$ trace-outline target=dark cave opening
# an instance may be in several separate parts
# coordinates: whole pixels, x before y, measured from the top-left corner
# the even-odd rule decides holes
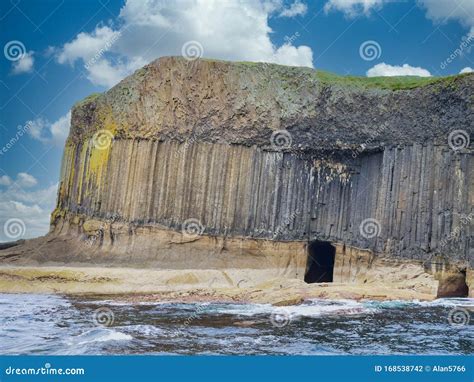
[[[468,297],[469,293],[469,287],[466,281],[466,270],[463,270],[456,273],[451,274],[446,277],[442,277],[439,281],[437,297],[440,298],[449,298]]]
[[[322,241],[311,241],[308,246],[308,256],[305,276],[303,280],[307,283],[333,282],[333,276],[335,257],[335,247],[330,242]]]
[[[460,291],[461,296],[459,297],[469,297],[469,287],[466,280],[467,274],[466,270],[465,270],[460,273],[463,275],[463,284]]]

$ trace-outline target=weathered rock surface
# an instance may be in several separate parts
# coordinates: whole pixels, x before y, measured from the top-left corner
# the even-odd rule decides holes
[[[472,74],[442,79],[411,89],[394,91],[380,87],[366,79],[362,81],[337,80],[329,81],[312,69],[265,64],[199,60],[190,62],[177,56],[157,59],[125,79],[106,93],[86,99],[73,109],[71,139],[76,144],[91,136],[100,128],[113,128],[117,138],[125,138],[207,142],[265,147],[271,150],[270,137],[274,130],[285,129],[292,134],[293,146],[311,150],[340,150],[365,144],[372,148],[390,145],[421,143],[432,141],[446,145],[448,133],[454,129],[462,129],[473,134],[474,119],[472,93],[474,78]]]
[[[57,207],[52,216],[52,233],[32,252],[30,243],[2,251],[3,262],[26,264],[24,255],[28,252],[28,261],[59,263],[94,263],[178,269],[245,269],[268,269],[268,277],[304,278],[309,240],[328,240],[336,246],[334,281],[346,283],[388,282],[396,288],[417,289],[429,295],[452,294],[471,284],[474,261],[474,155],[468,143],[457,151],[448,145],[450,133],[460,130],[467,142],[474,130],[473,74],[411,83],[401,79],[378,80],[331,77],[310,69],[285,67],[277,65],[163,58],[144,67],[104,94],[88,97],[73,108],[71,131],[65,149]],[[190,272],[173,279],[176,285],[194,279]]]

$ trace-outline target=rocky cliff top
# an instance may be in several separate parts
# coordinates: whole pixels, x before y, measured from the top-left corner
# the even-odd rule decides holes
[[[164,57],[156,60],[140,69],[103,94],[90,96],[73,107],[70,143],[90,137],[99,129],[108,129],[118,138],[128,138],[211,142],[262,146],[272,150],[271,137],[273,132],[284,129],[289,132],[292,146],[307,150],[338,150],[362,145],[374,149],[386,145],[401,145],[431,141],[446,144],[449,132],[455,129],[462,129],[472,136],[474,123],[473,74],[439,78],[398,77],[386,78],[341,77],[312,69],[261,63],[229,62],[203,59],[192,61],[179,57]]]

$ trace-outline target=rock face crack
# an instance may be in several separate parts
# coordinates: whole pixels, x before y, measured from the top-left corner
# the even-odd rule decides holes
[[[53,214],[49,238],[74,238],[79,243],[78,257],[116,259],[181,268],[233,268],[278,269],[277,273],[303,279],[306,267],[308,242],[323,241],[335,246],[334,280],[372,280],[365,272],[384,268],[385,261],[417,261],[441,280],[446,296],[464,288],[463,279],[470,283],[474,258],[474,160],[471,142],[474,123],[473,90],[474,74],[426,80],[387,79],[385,84],[380,80],[337,77],[310,69],[275,65],[198,60],[194,62],[171,57],[154,61],[103,94],[88,97],[73,108],[71,130],[64,152],[57,206]],[[413,280],[421,275],[413,271]]]
[[[89,97],[75,106],[72,113],[72,125],[64,156],[57,208],[52,219],[53,231],[70,230],[71,223],[89,235],[97,235],[97,244],[103,248],[134,244],[137,236],[156,227],[185,233],[169,243],[199,243],[200,236],[249,238],[282,241],[309,241],[317,239],[343,243],[396,257],[425,260],[437,256],[438,262],[456,262],[472,264],[474,201],[473,152],[468,144],[460,148],[448,144],[452,130],[461,131],[469,141],[474,127],[472,93],[474,75],[466,75],[430,81],[408,89],[388,79],[389,86],[375,86],[370,79],[360,80],[337,78],[330,80],[315,70],[274,65],[200,60],[193,62],[170,57],[154,61],[103,94]],[[191,237],[183,225],[193,221]],[[110,215],[121,223],[108,224]],[[125,245],[123,232],[129,232]]]

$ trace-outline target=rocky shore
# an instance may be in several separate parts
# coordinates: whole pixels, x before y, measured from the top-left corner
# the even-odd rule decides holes
[[[56,208],[51,216],[51,230],[46,237],[0,246],[0,292],[126,294],[143,299],[250,301],[289,305],[311,297],[391,299],[421,299],[474,296],[474,157],[470,142],[474,127],[473,74],[428,79],[340,77],[315,70],[259,63],[237,63],[212,60],[187,61],[182,58],[166,57],[150,63],[103,94],[88,97],[73,107],[70,133],[65,147]]]
[[[227,302],[250,303],[268,303],[279,306],[299,304],[306,299],[317,298],[339,299],[404,300],[433,300],[436,296],[416,288],[396,288],[379,283],[373,283],[366,285],[350,285],[343,283],[329,283],[307,284],[301,280],[284,278],[272,279],[259,283],[255,280],[266,276],[260,272],[252,270],[231,270],[226,271],[208,270],[155,270],[120,268],[82,267],[47,267],[0,267],[0,293],[47,293],[71,295],[92,295],[115,296],[130,302],[148,301],[153,302],[173,301],[180,302]]]

